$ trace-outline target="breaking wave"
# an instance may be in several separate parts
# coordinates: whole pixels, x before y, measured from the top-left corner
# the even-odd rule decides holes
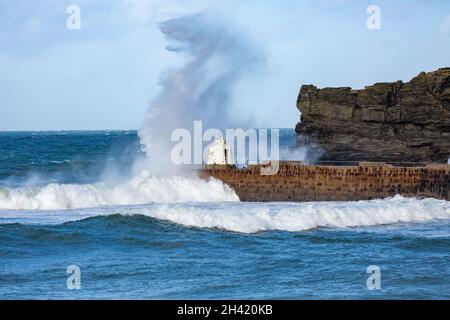
[[[138,210],[135,214],[143,214],[158,219],[165,220],[190,227],[214,228],[243,233],[254,233],[262,231],[275,231],[273,230],[296,232],[324,227],[329,228],[363,227],[399,223],[427,222],[437,219],[450,219],[450,202],[442,200],[428,199],[419,200],[397,196],[389,199],[351,202],[321,202],[299,203],[247,204],[246,203],[209,205],[161,205]]]
[[[102,206],[131,205],[138,205],[154,203],[198,202],[219,201],[240,201],[233,190],[220,181],[214,179],[206,181],[196,178],[190,178],[178,176],[160,177],[151,174],[147,171],[144,172],[123,184],[109,185],[104,183],[90,184],[51,184],[41,187],[0,188],[0,209],[9,210],[50,210],[88,208]]]
[[[212,202],[188,203],[157,203],[136,206],[104,207],[92,208],[88,210],[49,210],[27,211],[13,210],[0,212],[0,223],[11,223],[16,222],[28,224],[58,224],[71,221],[79,221],[87,218],[120,215],[127,219],[133,219],[139,215],[188,227],[224,230],[241,233],[255,233],[265,231],[279,231],[298,232],[320,228],[341,228],[368,227],[401,223],[422,223],[437,220],[450,221],[450,202],[445,200],[404,198],[399,196],[390,199],[349,202],[274,203]],[[210,189],[209,197],[236,200],[236,197],[216,181],[199,186],[204,190],[210,188],[215,188],[215,196]],[[192,182],[183,181],[180,185],[179,192],[186,186],[192,187],[197,185]],[[198,199],[205,200],[208,195],[197,195]]]

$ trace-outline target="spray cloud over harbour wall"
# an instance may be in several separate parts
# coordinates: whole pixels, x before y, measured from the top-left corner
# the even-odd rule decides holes
[[[196,14],[162,22],[159,26],[161,31],[168,39],[170,44],[166,49],[187,56],[188,62],[178,70],[169,70],[161,81],[162,92],[151,105],[139,134],[143,148],[149,158],[150,167],[157,170],[165,167],[169,163],[170,151],[173,144],[170,140],[171,134],[177,128],[191,129],[195,120],[202,120],[204,128],[216,128],[221,130],[236,127],[249,127],[249,121],[236,120],[229,107],[232,99],[234,86],[241,78],[262,63],[264,57],[243,36],[230,30],[226,26],[219,23],[214,17],[203,14]]]

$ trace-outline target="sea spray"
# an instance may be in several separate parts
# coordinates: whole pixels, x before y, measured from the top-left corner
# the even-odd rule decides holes
[[[170,42],[169,51],[184,54],[188,61],[181,69],[168,71],[162,81],[163,91],[151,106],[139,134],[140,141],[148,158],[136,157],[131,178],[117,174],[115,168],[106,170],[99,183],[79,184],[60,184],[54,183],[36,187],[3,188],[0,194],[0,210],[52,210],[97,207],[101,206],[146,204],[155,202],[160,203],[216,201],[238,201],[236,194],[220,181],[214,180],[204,181],[173,169],[170,159],[171,133],[176,128],[190,129],[194,120],[201,120],[205,128],[212,127],[221,129],[248,126],[248,122],[236,120],[229,108],[233,88],[236,83],[245,73],[258,65],[263,60],[260,54],[242,35],[233,32],[213,18],[198,14],[166,21],[160,24],[160,28]]]
[[[231,107],[236,83],[262,67],[265,60],[263,50],[259,48],[239,30],[232,30],[229,24],[224,23],[210,12],[163,21],[159,26],[161,31],[167,38],[169,42],[168,50],[186,58],[186,63],[180,68],[164,72],[161,82],[162,92],[151,104],[139,133],[140,140],[148,159],[143,166],[161,174],[182,174],[183,166],[175,166],[170,154],[177,141],[172,141],[172,135],[178,128],[190,131],[193,138],[191,149],[197,148],[204,149],[211,142],[203,141],[201,137],[195,137],[194,123],[201,121],[203,130],[214,129],[221,131],[224,138],[226,129],[247,129],[252,126],[251,121],[236,114],[235,110]],[[294,160],[315,162],[322,154],[308,152],[308,145],[280,146],[280,155],[271,155],[276,160]],[[235,141],[227,141],[236,149]],[[193,158],[190,163],[199,164]],[[196,157],[192,151],[188,155]],[[316,151],[321,149],[316,147]]]
[[[238,197],[228,186],[217,180],[204,181],[194,177],[185,177],[173,176],[169,177],[155,176],[148,171],[144,171],[127,181],[114,185],[110,185],[103,183],[79,185],[73,184],[51,184],[41,187],[0,188],[0,210],[54,210],[84,208],[103,206],[126,205],[134,205],[154,203],[198,202],[211,201],[239,201]]]
[[[250,127],[248,120],[239,120],[232,113],[230,106],[235,84],[247,73],[258,66],[263,60],[260,51],[239,33],[231,31],[226,25],[220,24],[216,18],[202,14],[198,14],[180,18],[168,20],[160,24],[160,30],[168,38],[170,45],[166,49],[187,56],[187,62],[183,67],[177,70],[168,71],[161,82],[163,90],[159,97],[152,103],[147,113],[145,121],[139,132],[142,145],[149,158],[149,167],[159,172],[166,172],[171,169],[170,150],[173,144],[170,140],[171,134],[174,130],[180,128],[191,130],[195,120],[202,121],[204,129],[215,128],[220,129]]]

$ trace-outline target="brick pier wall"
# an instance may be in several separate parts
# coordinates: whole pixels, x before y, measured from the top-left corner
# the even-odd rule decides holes
[[[253,201],[257,202],[274,201],[345,201],[366,200],[390,197],[398,194],[407,197],[423,197],[450,200],[450,165],[428,165],[424,167],[402,167],[373,163],[361,163],[357,166],[308,166],[301,163],[281,162],[277,175],[265,176],[260,174],[261,166],[251,166],[246,169],[239,169],[229,166],[206,166],[201,173],[202,178],[214,177],[221,180],[235,190],[241,201]]]

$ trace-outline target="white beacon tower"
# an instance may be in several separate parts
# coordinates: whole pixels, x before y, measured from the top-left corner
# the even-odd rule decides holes
[[[231,146],[226,143],[223,139],[216,139],[213,143],[208,146],[208,154],[207,165],[234,165],[232,150]]]

